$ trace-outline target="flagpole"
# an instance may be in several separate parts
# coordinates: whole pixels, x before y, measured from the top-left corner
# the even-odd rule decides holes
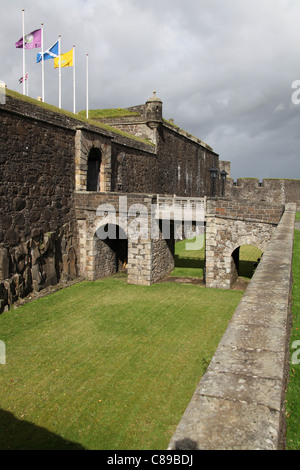
[[[25,80],[27,83],[27,96],[29,96],[29,76],[27,72],[26,76],[26,80]]]
[[[41,23],[41,37],[42,55],[42,99],[43,103],[45,99],[44,79],[44,36],[43,27],[43,23]]]
[[[59,107],[61,110],[61,57],[60,59],[61,53],[61,35],[59,35],[59,53],[58,51],[59,58],[58,63],[59,61]]]
[[[89,101],[88,97],[89,89],[88,84],[89,86],[88,79],[88,71],[89,73],[88,66],[88,54],[86,54],[86,117],[88,120],[89,114]]]
[[[73,112],[75,115],[76,111],[76,73],[75,68],[76,64],[75,51],[75,45],[73,45]]]
[[[23,36],[23,95],[27,94],[26,93],[25,80],[25,9],[22,9],[22,18]]]

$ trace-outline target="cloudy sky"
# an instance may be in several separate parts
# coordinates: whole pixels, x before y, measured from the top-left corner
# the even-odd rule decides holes
[[[232,161],[232,177],[257,177],[261,180],[267,177],[300,178],[300,104],[292,103],[292,83],[300,79],[300,0],[54,0],[0,0],[1,11],[0,22],[1,46],[0,79],[7,83],[8,88],[23,92],[18,80],[22,75],[22,49],[15,49],[15,43],[22,35],[22,8],[25,8],[25,24],[26,34],[40,27],[44,22],[44,44],[46,50],[62,35],[62,52],[67,52],[76,44],[77,110],[85,109],[85,93],[86,53],[89,53],[89,109],[126,107],[144,103],[155,90],[164,103],[163,114],[166,119],[173,118],[177,125],[208,143],[223,159]],[[29,74],[29,95],[35,98],[41,95],[41,64],[35,64],[37,49],[26,51],[26,70]],[[45,62],[45,101],[58,106],[58,73],[51,61]],[[63,68],[62,73],[62,108],[72,110],[72,68]]]

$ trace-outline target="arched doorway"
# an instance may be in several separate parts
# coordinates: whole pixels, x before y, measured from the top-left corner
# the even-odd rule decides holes
[[[261,250],[257,247],[253,245],[241,245],[234,250],[231,255],[231,285],[233,285],[239,277],[245,282],[249,282],[253,275],[255,270],[259,263],[263,254]]]
[[[97,279],[105,277],[121,272],[126,272],[128,256],[128,241],[125,232],[117,225],[111,224],[107,224],[101,227],[97,231],[94,238],[95,266],[94,264],[94,279]]]
[[[101,157],[101,152],[100,150],[96,148],[92,148],[89,155],[87,165],[87,191],[100,191],[100,185],[101,181],[100,180],[101,162],[102,158]]]

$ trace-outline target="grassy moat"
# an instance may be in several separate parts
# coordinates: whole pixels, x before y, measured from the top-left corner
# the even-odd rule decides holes
[[[244,291],[211,289],[195,284],[164,282],[147,287],[128,285],[126,275],[120,274],[113,277],[93,282],[82,282],[0,315],[1,340],[6,344],[6,365],[0,365],[0,449],[99,449],[120,450],[165,449],[215,351],[242,296]],[[287,398],[288,430],[288,447],[299,449],[299,365],[293,365]],[[201,277],[203,273],[203,250],[186,250],[185,242],[179,242],[176,247],[176,267],[172,275]],[[293,307],[294,319],[293,340],[298,339],[300,297],[300,231],[295,236]],[[251,271],[258,252],[243,256],[243,249],[240,258],[249,263],[248,267]]]

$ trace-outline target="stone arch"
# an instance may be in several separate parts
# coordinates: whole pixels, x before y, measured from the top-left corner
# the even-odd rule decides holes
[[[94,279],[97,279],[109,276],[125,270],[127,266],[128,258],[128,241],[125,233],[119,225],[107,224],[102,226],[100,231],[104,234],[107,233],[107,238],[101,237],[99,239],[99,231],[95,232],[93,241],[94,245]]]
[[[230,289],[235,281],[235,277],[234,262],[232,258],[232,254],[239,246],[246,245],[252,245],[257,246],[263,253],[274,232],[275,226],[271,224],[239,220],[216,218],[210,218],[207,220],[206,239],[206,286]]]
[[[233,285],[236,279],[240,276],[250,279],[253,275],[255,271],[255,263],[260,260],[263,253],[262,249],[258,248],[256,245],[247,243],[249,244],[243,244],[239,246],[232,252],[231,257],[231,285]],[[241,249],[245,248],[248,247],[256,248],[256,257],[252,260],[248,261],[243,259],[241,256]],[[259,245],[263,248],[263,242]]]
[[[229,232],[228,236],[229,240],[228,239],[227,249],[224,250],[224,259],[226,263],[226,273],[230,275],[228,276],[229,282],[229,289],[233,286],[239,275],[239,250],[241,246],[249,245],[256,246],[263,253],[270,238],[269,234],[263,232],[260,227],[256,227],[253,223],[251,229],[248,233],[244,233],[245,225],[242,230],[238,228],[242,226],[237,222],[235,225],[235,231],[233,227],[231,235]],[[232,255],[235,253],[235,256]]]
[[[81,129],[76,130],[75,147],[75,164],[76,186],[76,191],[86,191],[88,186],[88,173],[89,159],[90,157],[91,165],[97,166],[97,160],[101,159],[99,171],[98,191],[106,192],[111,190],[111,138]]]

